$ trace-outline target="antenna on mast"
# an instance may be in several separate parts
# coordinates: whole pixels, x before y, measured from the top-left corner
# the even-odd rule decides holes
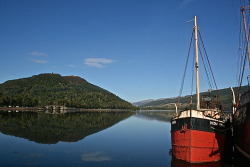
[[[190,19],[192,20],[185,21],[188,23],[194,21],[194,19]]]

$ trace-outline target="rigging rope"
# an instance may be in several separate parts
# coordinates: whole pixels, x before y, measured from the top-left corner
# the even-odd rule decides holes
[[[209,83],[209,88],[212,89],[213,89],[212,83],[211,82],[211,78],[208,72],[207,67],[202,54],[200,47],[199,48],[199,52],[202,59],[203,65],[206,73],[207,79],[208,85]]]
[[[198,30],[198,34],[201,42],[201,47],[199,47],[199,52],[202,59],[203,65],[206,73],[207,79],[210,89],[212,89],[215,87],[218,96],[217,97],[218,102],[222,103],[221,102],[221,101],[218,89],[213,72],[210,62],[208,58],[207,52],[205,48],[205,46],[203,40],[199,31]],[[178,98],[178,103],[180,103],[180,98],[182,94],[187,70],[188,63],[190,55],[190,53],[194,36],[194,32],[193,31],[191,38],[189,46],[188,53],[185,65],[184,73],[183,73],[181,85]],[[192,102],[193,91],[194,81],[194,75],[195,71],[193,70],[192,76],[191,91],[191,104]],[[193,66],[195,66],[195,56],[194,54],[193,60],[194,64],[192,63]],[[203,50],[203,52],[201,51]],[[201,49],[202,47],[202,50]]]
[[[240,69],[238,73],[237,72],[238,78],[238,92],[237,96],[239,96],[239,95],[243,81],[245,71],[246,63],[248,57],[249,47],[249,41],[246,40],[249,39],[249,33],[250,30],[245,28],[249,27],[250,22],[249,21],[249,16],[250,18],[249,11],[249,7],[245,6],[245,1],[242,1],[241,6],[242,6],[241,11],[241,19],[243,24],[241,24],[240,33],[240,39],[243,39],[238,41],[242,42],[241,43],[240,48],[238,61],[240,61],[241,62],[237,64],[241,66],[237,69]],[[248,1],[248,4],[250,4],[250,1]],[[248,36],[246,36],[247,34]]]
[[[213,82],[215,86],[216,90],[218,90],[218,89],[215,79],[211,66],[210,61],[209,61],[207,53],[205,47],[204,43],[201,36],[200,32],[199,31],[199,36],[201,40],[205,55],[209,68],[212,76]]]
[[[187,58],[186,60],[185,67],[182,79],[181,86],[179,93],[179,94],[178,98],[179,96],[178,103],[179,103],[181,95],[182,95],[183,88],[186,74],[188,62],[190,54],[190,47],[191,49],[194,34],[193,32],[192,34],[189,46]]]
[[[196,70],[193,70],[192,75],[191,89],[191,102],[192,104],[192,100],[194,85],[195,71]],[[195,67],[195,54],[193,57],[193,62],[192,67]],[[194,53],[195,51],[195,45],[194,47]]]
[[[242,25],[242,21],[240,21],[240,25],[239,38],[239,47],[238,54],[237,67],[237,71],[236,76],[237,86],[241,85],[239,84],[240,82],[240,75],[242,71],[242,62],[243,60],[241,55],[243,55],[243,49],[241,48],[244,48],[243,43],[244,45],[243,38],[244,40],[243,35],[242,28],[243,30]],[[242,4],[241,5],[242,7]],[[242,20],[242,17],[241,18]]]
[[[199,36],[201,40],[202,46],[204,51],[207,64],[209,68],[210,73],[208,74],[211,74],[210,79],[211,81],[214,85],[217,92],[217,99],[221,106],[222,101],[221,100],[220,95],[216,82],[212,68],[210,62],[208,58],[207,51],[206,51],[204,43],[200,33],[199,31]]]
[[[246,63],[247,56],[247,52],[248,48],[246,48],[246,50],[243,63],[242,68],[242,72],[240,78],[239,89],[238,93],[240,91],[240,87],[241,87],[244,74]]]

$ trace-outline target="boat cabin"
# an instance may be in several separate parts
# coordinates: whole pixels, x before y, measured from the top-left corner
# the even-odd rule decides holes
[[[200,105],[201,109],[214,109],[218,108],[218,99],[216,95],[203,95],[201,98],[201,103]]]

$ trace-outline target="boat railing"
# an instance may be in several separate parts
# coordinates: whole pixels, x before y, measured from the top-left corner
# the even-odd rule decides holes
[[[218,119],[224,119],[225,116],[223,112],[220,112],[222,111],[218,109],[214,109],[212,110],[203,110],[203,115],[207,117]]]

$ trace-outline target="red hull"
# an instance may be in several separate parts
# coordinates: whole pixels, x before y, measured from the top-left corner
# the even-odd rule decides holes
[[[178,131],[172,131],[171,133],[172,145],[172,153],[175,158],[183,160],[192,163],[200,163],[217,161],[221,160],[221,155],[223,151],[224,144],[225,138],[225,134],[221,133],[208,132],[204,131],[188,129],[184,132]]]

